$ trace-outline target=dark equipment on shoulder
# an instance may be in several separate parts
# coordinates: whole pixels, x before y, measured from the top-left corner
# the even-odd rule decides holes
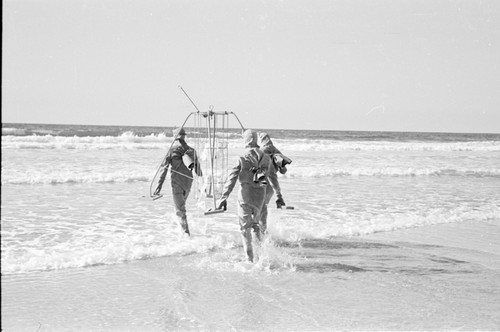
[[[266,178],[266,174],[264,169],[255,167],[253,167],[249,169],[251,170],[249,171],[253,172],[253,181],[254,183],[267,184]]]
[[[276,167],[279,171],[281,174],[285,174],[287,172],[286,165],[293,163],[291,162],[293,161],[289,158],[281,154],[277,153],[273,155],[273,161]]]
[[[183,162],[184,164],[189,170],[193,170],[193,169],[195,165],[194,160],[189,154],[185,153],[182,157]]]

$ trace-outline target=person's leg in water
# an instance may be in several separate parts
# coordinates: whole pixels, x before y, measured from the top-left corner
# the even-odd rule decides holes
[[[261,233],[260,238],[262,238],[267,232],[267,225],[268,209],[268,205],[274,193],[274,191],[270,185],[268,185],[266,189],[266,195],[265,200],[260,213],[259,218],[260,231]]]
[[[244,250],[248,260],[253,263],[254,259],[254,254],[252,242],[252,231],[254,232],[258,240],[260,240],[260,228],[256,218],[260,213],[260,211],[254,207],[250,205],[242,203],[238,203],[238,215]]]
[[[174,203],[177,217],[179,218],[179,222],[183,230],[186,234],[190,235],[187,219],[186,212],[186,201],[189,194],[189,191],[184,190],[183,188],[176,184],[172,184],[172,188],[173,198]]]

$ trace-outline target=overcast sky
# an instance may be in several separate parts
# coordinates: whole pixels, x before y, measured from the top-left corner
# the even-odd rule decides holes
[[[182,86],[203,112],[212,104],[215,111],[234,111],[246,127],[294,129],[421,131],[500,133],[500,0],[474,0],[458,1],[430,0],[305,0],[261,1],[251,0],[3,0],[2,122],[166,126],[180,125],[189,113],[196,110],[178,87]]]

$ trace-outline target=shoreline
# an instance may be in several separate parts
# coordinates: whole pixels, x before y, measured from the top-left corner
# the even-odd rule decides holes
[[[493,220],[481,222],[471,221],[428,225],[421,227],[409,228],[385,232],[380,232],[362,236],[359,238],[381,241],[399,243],[411,243],[434,246],[464,249],[470,251],[469,256],[485,267],[500,270],[500,229],[500,220]],[[450,255],[457,256],[455,252]]]
[[[469,254],[479,260],[475,263],[480,263],[486,267],[500,270],[500,228],[500,220],[496,221],[492,221],[476,222],[472,221],[427,225],[416,227],[378,232],[364,235],[348,236],[337,236],[331,239],[334,241],[357,242],[378,242],[391,245],[392,244],[403,247],[415,245],[421,245],[422,248],[431,247],[440,247],[444,249],[448,248],[469,251]],[[2,273],[2,277],[12,278],[16,276],[21,276],[33,274],[40,274],[93,268],[98,267],[107,267],[112,268],[115,266],[135,264],[156,264],[165,260],[174,259],[179,258],[176,256],[162,256],[158,257],[150,257],[146,259],[124,261],[119,263],[105,264],[99,264],[80,267],[75,267],[64,269],[31,271],[20,273]],[[233,255],[237,255],[241,252],[241,247],[229,250]],[[479,222],[487,230],[477,228]],[[182,257],[189,257],[198,253],[181,256]],[[202,255],[210,256],[210,253]],[[459,254],[453,253],[454,257]]]
[[[199,330],[294,330],[298,331],[363,330],[498,330],[500,326],[500,302],[497,290],[500,285],[500,245],[491,240],[498,239],[500,228],[497,220],[479,223],[470,222],[433,225],[356,237],[332,239],[327,249],[281,247],[277,248],[281,255],[291,252],[304,256],[296,269],[268,270],[240,261],[241,247],[213,252],[175,257],[161,257],[118,264],[14,275],[2,276],[2,331],[35,330],[109,330],[116,331]]]

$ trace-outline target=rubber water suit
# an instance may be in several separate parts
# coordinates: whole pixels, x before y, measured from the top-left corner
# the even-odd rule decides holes
[[[239,182],[240,186],[238,197],[238,216],[244,249],[248,260],[253,262],[254,257],[252,245],[252,230],[259,241],[261,237],[261,233],[259,225],[259,217],[265,201],[266,191],[269,175],[270,177],[271,160],[269,156],[259,149],[257,143],[257,133],[251,130],[246,130],[243,135],[243,139],[246,150],[246,153],[238,159],[238,163],[232,168],[224,187],[222,195],[218,203],[218,208],[226,208],[227,204],[227,199],[234,188],[237,181]]]
[[[282,157],[286,158],[282,154],[274,145],[271,140],[268,134],[264,132],[259,133],[259,137],[262,151],[268,155],[269,155],[272,161],[270,172],[275,175],[271,177],[266,189],[266,197],[265,202],[262,209],[260,219],[261,231],[265,232],[267,228],[267,221],[268,211],[267,207],[275,191],[276,191],[277,198],[276,202],[278,209],[286,205],[283,199],[280,187],[277,176],[277,172],[279,171],[283,174],[287,173],[286,172],[286,165],[279,162]],[[274,162],[276,158],[278,162]]]
[[[198,176],[202,176],[202,171],[196,156],[196,151],[187,144],[184,139],[185,133],[182,128],[178,133],[174,133],[176,139],[170,149],[167,153],[161,166],[162,168],[158,185],[154,194],[159,195],[169,168],[171,169],[171,182],[172,192],[175,209],[176,214],[185,233],[190,234],[186,214],[186,201],[190,193],[193,180],[193,170]]]

